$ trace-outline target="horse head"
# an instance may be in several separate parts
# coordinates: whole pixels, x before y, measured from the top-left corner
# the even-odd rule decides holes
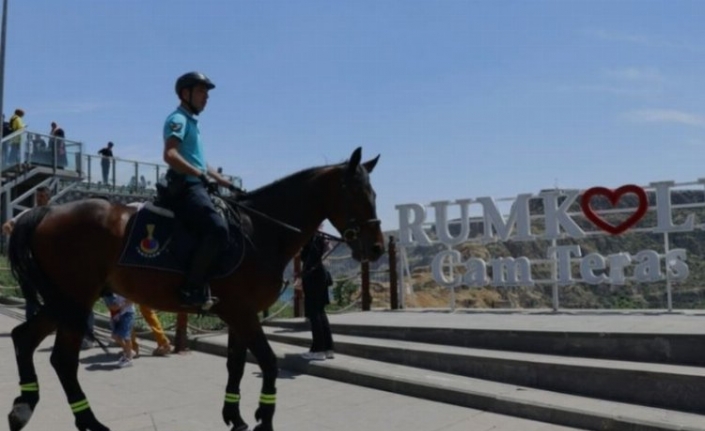
[[[330,203],[328,218],[332,225],[338,230],[346,244],[350,247],[354,259],[360,261],[365,260],[376,261],[384,252],[384,238],[376,211],[376,194],[370,182],[369,175],[373,170],[379,160],[379,156],[361,164],[361,148],[356,148],[348,160],[339,166],[340,179],[338,189],[333,192],[334,198]]]

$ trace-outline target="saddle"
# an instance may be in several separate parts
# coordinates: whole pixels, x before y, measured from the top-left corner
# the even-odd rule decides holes
[[[190,231],[174,216],[174,212],[168,207],[168,200],[158,198],[151,202],[128,204],[139,209],[128,220],[123,248],[118,263],[122,266],[145,268],[184,274],[189,266],[194,248],[196,247],[198,238]],[[236,270],[242,261],[245,250],[241,219],[238,213],[232,210],[220,196],[210,195],[215,208],[228,225],[228,246],[224,252],[217,260],[209,280],[226,277]]]

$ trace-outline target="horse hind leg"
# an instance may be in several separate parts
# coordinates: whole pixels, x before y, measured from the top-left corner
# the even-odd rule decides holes
[[[50,319],[45,311],[40,310],[38,314],[13,329],[11,335],[14,346],[20,381],[20,396],[14,399],[12,409],[8,416],[9,427],[10,431],[18,431],[24,428],[29,421],[39,401],[39,386],[33,359],[34,352],[39,345],[56,327],[56,323]]]
[[[255,419],[259,422],[253,431],[273,431],[273,418],[275,410],[276,400],[276,381],[278,374],[277,359],[262,329],[261,325],[257,321],[257,330],[249,348],[256,359],[262,372],[262,387],[260,396],[259,405],[255,413]]]
[[[240,385],[244,372],[246,360],[247,347],[237,336],[231,328],[228,335],[228,352],[227,361],[228,379],[224,403],[222,411],[222,416],[225,424],[232,427],[230,431],[246,431],[248,426],[241,417],[240,408]]]
[[[100,423],[94,415],[87,399],[81,388],[77,378],[78,370],[80,346],[83,338],[83,332],[75,328],[60,326],[57,332],[54,348],[50,360],[58,376],[67,398],[72,411],[75,417],[75,426],[80,431],[111,431],[107,427]]]

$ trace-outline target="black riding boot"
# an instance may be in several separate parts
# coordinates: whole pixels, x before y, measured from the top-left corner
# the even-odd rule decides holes
[[[207,283],[207,278],[211,269],[213,268],[216,258],[220,252],[218,245],[218,240],[212,236],[204,236],[194,250],[190,268],[186,275],[186,282],[181,286],[180,293],[180,298],[183,306],[189,307],[194,306],[207,310],[218,300],[210,296],[210,289]]]

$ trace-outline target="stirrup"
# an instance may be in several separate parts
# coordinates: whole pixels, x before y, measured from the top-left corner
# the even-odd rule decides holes
[[[219,300],[217,297],[213,297],[209,295],[205,301],[200,307],[202,311],[209,311],[213,306],[219,302]]]
[[[181,306],[185,308],[189,308],[194,307],[198,308],[202,311],[207,311],[219,301],[218,298],[210,296],[210,287],[207,285],[200,289],[193,289],[183,288],[179,291]]]

